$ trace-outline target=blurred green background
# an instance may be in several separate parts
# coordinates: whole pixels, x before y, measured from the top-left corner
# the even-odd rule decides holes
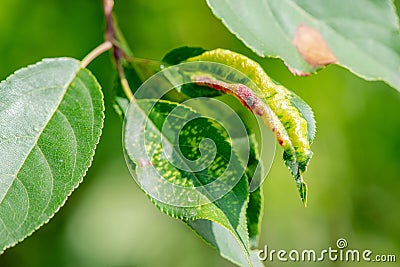
[[[221,47],[237,51],[252,57],[262,64],[269,75],[301,96],[314,110],[318,125],[317,137],[313,145],[314,157],[305,176],[309,186],[308,208],[303,208],[292,179],[281,159],[279,151],[265,184],[265,211],[260,246],[266,245],[274,249],[324,249],[334,247],[338,238],[346,238],[351,249],[369,249],[378,254],[396,254],[398,263],[349,263],[343,262],[303,263],[270,262],[267,266],[399,266],[400,250],[400,94],[382,82],[367,82],[337,66],[330,66],[311,77],[293,77],[280,60],[258,58],[238,40],[214,17],[203,0],[118,0],[115,5],[121,26],[135,55],[142,58],[159,59],[168,51],[181,45],[195,45],[210,49]],[[184,224],[159,212],[138,188],[125,166],[121,145],[121,121],[113,111],[110,99],[114,73],[109,57],[106,53],[89,65],[103,87],[106,97],[106,119],[104,131],[93,165],[84,181],[53,220],[23,242],[0,256],[0,267],[95,266],[233,266],[191,232]],[[35,62],[45,57],[69,56],[81,58],[104,40],[101,0],[38,1],[18,0],[0,0],[0,76],[2,80],[19,68]]]

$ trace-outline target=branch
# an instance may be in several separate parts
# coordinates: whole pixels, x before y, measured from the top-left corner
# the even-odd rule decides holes
[[[129,100],[133,100],[133,94],[125,75],[125,73],[121,63],[124,58],[125,60],[126,55],[119,45],[121,41],[117,38],[119,37],[123,39],[123,37],[117,35],[117,28],[115,24],[112,12],[114,5],[114,0],[103,0],[103,5],[106,22],[105,36],[105,40],[112,45],[113,51],[113,55],[116,66],[123,90],[126,96]]]

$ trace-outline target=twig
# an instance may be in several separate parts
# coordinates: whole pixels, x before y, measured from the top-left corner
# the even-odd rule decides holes
[[[134,97],[131,89],[128,82],[123,68],[121,62],[126,56],[123,50],[119,46],[119,41],[117,37],[116,31],[116,27],[112,13],[114,5],[114,0],[103,0],[103,5],[106,22],[105,39],[112,45],[113,51],[113,55],[116,66],[123,90],[127,98],[131,101]]]

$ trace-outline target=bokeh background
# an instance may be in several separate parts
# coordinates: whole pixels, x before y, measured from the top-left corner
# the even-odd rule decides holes
[[[400,259],[400,93],[381,82],[366,82],[339,66],[330,66],[312,77],[293,77],[280,60],[258,58],[238,40],[214,17],[203,0],[116,0],[116,11],[122,29],[135,55],[142,58],[159,59],[168,51],[181,45],[193,45],[211,49],[220,47],[238,51],[255,59],[263,65],[270,76],[297,93],[313,108],[318,124],[318,132],[313,148],[315,155],[305,176],[309,186],[309,200],[307,208],[302,207],[292,179],[278,154],[264,186],[265,196],[265,209],[260,246],[266,245],[274,249],[325,249],[336,244],[337,238],[346,238],[351,249],[369,249],[378,254],[397,254],[397,263],[374,264],[337,262],[309,263],[288,263],[272,262],[268,266],[398,266]],[[84,181],[69,199],[65,206],[50,222],[20,244],[0,256],[0,267],[93,266],[233,266],[191,232],[184,224],[159,212],[138,188],[130,176],[124,161],[121,144],[121,122],[113,110],[110,99],[114,73],[109,55],[104,54],[89,65],[103,87],[106,97],[106,118],[104,132],[93,165]],[[45,57],[70,56],[80,59],[103,40],[103,18],[100,0],[39,1],[19,0],[0,0],[0,76],[2,80],[19,68],[35,62]],[[400,0],[395,3],[400,8]]]

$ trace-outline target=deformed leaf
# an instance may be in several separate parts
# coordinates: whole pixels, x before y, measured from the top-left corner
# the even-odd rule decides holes
[[[163,100],[141,99],[134,99],[131,104],[126,115],[125,128],[125,147],[128,163],[136,179],[155,205],[163,212],[184,221],[210,244],[220,251],[221,255],[241,266],[263,266],[251,251],[247,228],[247,219],[246,214],[248,203],[249,187],[246,174],[242,163],[232,150],[231,144],[227,141],[227,137],[211,119],[198,116],[196,111],[184,105]],[[230,183],[231,179],[236,180],[230,190],[225,191],[218,199],[213,196],[222,189],[218,186],[206,189],[200,187],[219,181],[221,185]],[[206,162],[209,155],[215,156],[206,168],[200,168],[190,165],[190,161],[195,161],[202,157],[201,163]],[[216,153],[207,153],[214,149],[201,141],[211,138],[215,145]],[[191,194],[184,191],[179,191],[177,186],[200,193],[200,198],[196,199],[196,194]],[[174,205],[169,202],[178,203],[175,201],[182,201],[182,205]],[[162,178],[155,183],[155,176]],[[164,198],[157,198],[158,191]],[[187,205],[188,201],[194,202],[192,206]],[[209,200],[201,203],[202,198]],[[172,183],[175,187],[170,190]],[[166,155],[172,155],[172,159]],[[151,189],[153,193],[146,191]],[[232,168],[228,167],[231,163]]]
[[[206,0],[216,16],[220,18],[230,31],[237,35],[243,42],[260,56],[277,57],[282,58],[294,74],[301,75],[308,75],[326,64],[335,63],[348,69],[357,75],[367,80],[382,80],[400,91],[400,41],[399,22],[393,1],[389,0],[357,0],[349,1],[345,0],[327,1],[291,0],[287,1],[275,0],[254,0],[250,1],[234,0]]]
[[[221,81],[213,77],[205,76],[201,74],[192,77],[193,81],[197,84],[210,87],[235,96],[251,111],[262,118],[266,125],[270,127],[275,134],[279,143],[284,148],[284,153],[283,157],[285,162],[295,179],[302,201],[306,204],[307,187],[302,177],[302,173],[306,171],[306,168],[312,155],[310,146],[313,140],[315,133],[315,122],[313,114],[310,107],[296,95],[284,87],[273,82],[264,71],[259,64],[242,55],[223,49],[218,49],[206,52],[198,56],[188,59],[188,61],[210,61],[224,64],[232,67],[240,71],[249,77],[255,84],[259,88],[260,92],[254,92],[249,88],[242,84],[232,84]]]
[[[104,108],[103,97],[100,87],[93,75],[86,69],[82,68],[79,61],[69,58],[45,59],[36,64],[20,70],[13,74],[0,84],[0,248],[1,252],[27,237],[49,220],[64,204],[67,198],[82,180],[87,170],[91,164],[95,148],[100,138],[104,115]]]

